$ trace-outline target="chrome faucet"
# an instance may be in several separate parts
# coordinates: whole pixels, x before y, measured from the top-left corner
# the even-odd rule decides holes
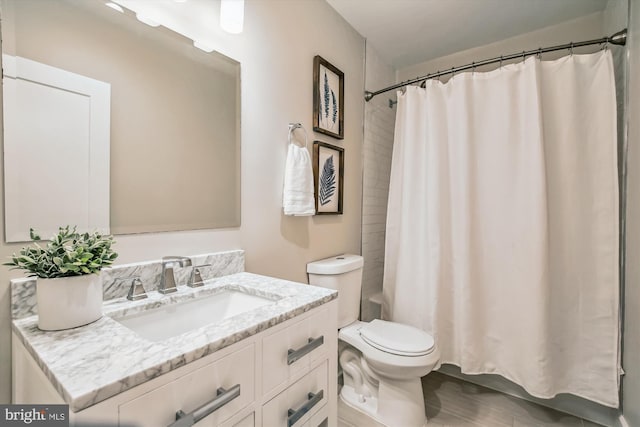
[[[179,256],[166,256],[162,258],[162,272],[158,291],[163,294],[173,293],[177,291],[174,272],[174,267],[187,267],[192,265],[190,258]]]

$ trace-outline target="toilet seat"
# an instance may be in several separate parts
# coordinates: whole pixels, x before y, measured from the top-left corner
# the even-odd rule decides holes
[[[376,319],[372,321],[364,324],[359,330],[361,338],[368,344],[382,351],[396,355],[412,357],[423,356],[430,354],[435,349],[435,343],[433,337],[420,329],[408,325]]]
[[[437,344],[433,346],[433,350],[428,355],[412,356],[405,356],[382,350],[366,342],[359,331],[368,324],[365,322],[357,321],[339,330],[338,336],[339,340],[353,347],[362,353],[370,368],[374,369],[375,373],[383,376],[389,379],[395,379],[406,380],[412,378],[419,378],[425,375],[435,367],[439,366],[440,354]]]

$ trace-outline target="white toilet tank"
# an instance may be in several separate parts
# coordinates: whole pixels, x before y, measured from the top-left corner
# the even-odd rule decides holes
[[[344,254],[312,262],[307,264],[307,271],[310,285],[333,289],[338,291],[339,295],[338,302],[338,327],[341,328],[356,321],[359,315],[361,294],[362,279],[363,257],[356,255]]]

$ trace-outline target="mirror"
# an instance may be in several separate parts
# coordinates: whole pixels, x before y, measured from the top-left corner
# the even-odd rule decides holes
[[[143,23],[128,9],[116,10],[97,0],[2,0],[2,53],[21,58],[110,85],[109,131],[110,153],[97,168],[108,166],[109,231],[114,234],[218,228],[240,226],[240,63],[216,52],[208,53],[194,47],[193,41],[161,26],[153,27]],[[68,174],[67,169],[79,170],[90,175],[95,167],[92,162],[65,164],[68,158],[62,153],[78,151],[53,146],[48,159],[57,174]],[[63,200],[62,194],[70,192],[69,182],[81,180],[76,172],[75,178],[66,180],[64,185],[45,185],[41,178],[35,186],[46,186],[50,201]],[[30,171],[33,166],[23,157],[13,157],[7,152],[4,165],[13,164],[18,169]],[[30,123],[37,127],[43,121],[25,115],[25,110],[18,110],[19,123]],[[88,189],[89,211],[96,208],[91,199],[98,188],[89,180]],[[56,101],[52,108],[60,110],[70,123],[79,123]],[[24,210],[23,195],[17,194],[17,204],[10,200],[6,203]],[[26,173],[21,178],[37,179],[37,173]],[[39,216],[48,216],[47,206],[41,206]],[[5,146],[10,135],[5,134]]]

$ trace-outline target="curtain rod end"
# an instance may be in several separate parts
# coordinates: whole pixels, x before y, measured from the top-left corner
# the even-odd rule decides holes
[[[627,29],[624,29],[612,35],[608,40],[609,43],[622,46],[626,44],[627,34]]]
[[[369,102],[374,96],[374,94],[372,92],[366,91],[365,92],[364,98],[366,102]]]

